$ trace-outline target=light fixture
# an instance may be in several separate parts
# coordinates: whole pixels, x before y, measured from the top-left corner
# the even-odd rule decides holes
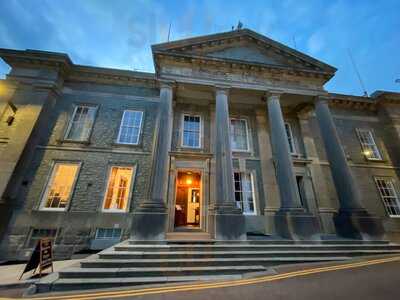
[[[186,181],[186,182],[187,185],[191,185],[192,183],[192,179],[191,178],[187,178]]]

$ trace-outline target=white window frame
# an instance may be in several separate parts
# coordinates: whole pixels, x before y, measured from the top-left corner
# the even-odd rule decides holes
[[[377,144],[372,130],[368,129],[358,128],[356,130],[358,139],[360,143],[363,154],[366,159],[372,161],[381,161],[382,159],[382,155]],[[374,144],[365,144],[362,140],[361,135],[365,133],[369,135],[373,143]],[[371,150],[367,148],[375,148],[375,150],[378,155],[378,157],[368,157],[365,153],[365,151],[369,151]]]
[[[53,161],[50,172],[47,179],[46,184],[41,196],[40,201],[39,210],[44,211],[65,211],[69,208],[72,197],[74,193],[76,184],[78,179],[82,163],[81,162],[65,161]],[[55,168],[57,164],[73,164],[78,166],[78,168],[75,177],[71,186],[71,190],[67,201],[67,205],[63,208],[57,208],[45,207],[45,203],[46,203],[50,187],[50,183],[52,183],[54,179],[55,173]]]
[[[250,146],[249,133],[248,120],[245,118],[241,118],[231,117],[230,119],[229,126],[232,126],[231,123],[232,120],[244,121],[245,124],[246,134],[247,149],[237,149],[233,148],[232,137],[231,132],[231,128],[229,133],[230,139],[231,147],[232,152],[250,152]]]
[[[105,213],[125,213],[129,212],[130,203],[133,192],[133,188],[135,179],[136,171],[137,168],[136,165],[110,165],[108,168],[108,173],[106,178],[106,182],[104,192],[103,200],[101,204],[101,211]],[[128,196],[127,200],[126,207],[125,209],[112,209],[114,208],[107,209],[104,207],[106,202],[108,189],[109,181],[111,175],[111,171],[113,167],[122,168],[132,168],[132,175],[131,182],[129,188]]]
[[[68,124],[67,129],[65,133],[64,138],[65,141],[81,142],[85,142],[89,141],[92,133],[96,117],[97,113],[98,107],[97,105],[85,104],[74,104],[74,109],[71,117]],[[72,128],[74,121],[75,116],[79,107],[83,107],[94,108],[95,112],[94,113],[94,117],[93,122],[91,126],[90,130],[86,139],[82,140],[72,139],[74,138],[68,138],[68,136]]]
[[[287,135],[287,132],[289,132],[289,136],[287,137],[289,145],[290,154],[296,156],[298,155],[295,141],[293,133],[291,124],[288,122],[284,122],[285,129]],[[291,151],[290,146],[292,146],[292,150]]]
[[[184,113],[183,115],[182,113],[181,124],[182,131],[181,138],[181,147],[184,148],[196,149],[200,149],[202,148],[203,132],[203,125],[202,116],[200,115],[196,115],[188,113]],[[184,125],[185,122],[184,121],[185,116],[192,117],[198,117],[200,121],[199,124],[199,146],[197,147],[190,146],[188,145],[184,145],[184,134],[185,130]]]
[[[131,145],[138,145],[140,142],[140,140],[142,132],[143,117],[144,115],[143,111],[137,110],[131,110],[127,109],[129,110],[124,110],[120,123],[118,135],[116,143],[118,144]],[[129,112],[140,113],[141,116],[140,120],[139,129],[137,140],[138,141],[134,143],[130,143],[122,142],[120,141],[122,130],[123,121],[125,116],[125,112],[126,113]],[[133,127],[132,125],[131,127]]]
[[[123,232],[122,228],[106,228],[102,227],[100,228],[96,228],[95,237],[96,240],[121,240]],[[102,230],[112,230],[112,233],[117,230],[117,231],[121,232],[120,233],[119,237],[113,238],[99,238],[99,231]]]
[[[255,181],[253,172],[248,171],[244,171],[234,170],[234,173],[247,174],[250,176],[251,185],[252,191],[253,204],[254,210],[253,212],[244,212],[242,206],[242,214],[251,216],[253,215],[257,215],[257,211],[258,207],[257,203],[255,185]],[[233,177],[233,183],[235,183],[234,176]],[[236,193],[236,190],[234,186],[234,193]],[[235,200],[235,206],[236,204],[236,198]],[[240,192],[243,193],[242,189]]]
[[[386,202],[386,198],[394,198],[392,197],[383,195],[381,190],[379,187],[378,181],[381,180],[385,181],[387,186],[389,182],[395,198],[394,201],[397,205],[397,206],[400,211],[400,202],[396,188],[394,183],[394,179],[391,177],[374,177],[374,180],[383,205],[388,216],[392,218],[400,218],[400,213],[396,215],[391,214],[388,210]]]

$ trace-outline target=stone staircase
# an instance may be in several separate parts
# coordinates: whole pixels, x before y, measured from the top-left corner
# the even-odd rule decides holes
[[[38,292],[97,288],[183,282],[238,279],[248,276],[267,273],[270,266],[290,263],[311,262],[342,261],[365,255],[390,254],[400,254],[400,245],[390,243],[386,241],[366,241],[344,240],[312,241],[267,240],[241,241],[186,240],[152,241],[138,241],[128,240],[87,258],[78,265],[48,276],[44,278],[37,284]]]

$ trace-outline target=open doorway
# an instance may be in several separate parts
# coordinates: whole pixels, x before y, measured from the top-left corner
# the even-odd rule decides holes
[[[201,209],[201,174],[196,172],[188,171],[179,171],[176,181],[175,215],[174,225],[175,229],[200,229]]]

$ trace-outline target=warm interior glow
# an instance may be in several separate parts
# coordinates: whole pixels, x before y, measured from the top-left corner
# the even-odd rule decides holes
[[[191,178],[187,178],[186,180],[186,184],[189,185],[191,185],[193,181],[192,180]]]
[[[363,151],[363,154],[368,157],[369,156],[371,155],[371,151],[370,150],[367,150]]]

